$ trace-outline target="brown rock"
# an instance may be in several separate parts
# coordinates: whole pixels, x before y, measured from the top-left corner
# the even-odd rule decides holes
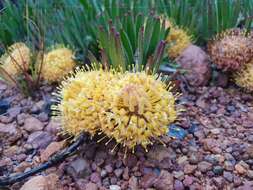
[[[61,150],[64,144],[64,142],[62,141],[60,142],[54,142],[50,143],[47,147],[41,154],[41,162],[43,162],[47,161],[50,157],[51,156],[60,150]]]
[[[13,107],[9,109],[8,110],[7,112],[11,118],[15,118],[16,116],[20,114],[21,110],[22,109],[18,106],[14,106],[16,107]]]
[[[253,145],[249,145],[246,150],[246,151],[249,155],[251,159],[252,158],[253,160]]]
[[[165,147],[161,145],[159,146],[157,146],[153,148],[153,149],[149,151],[147,155],[149,159],[150,158],[152,160],[156,160],[160,162],[166,158],[172,158],[170,157],[174,155],[172,154],[175,154],[172,149]]]
[[[187,174],[192,174],[197,168],[197,166],[196,165],[192,165],[189,164],[185,165],[184,169],[184,173]]]
[[[115,168],[114,173],[117,178],[120,178],[121,177],[123,173],[123,169],[119,168],[120,169],[116,169]]]
[[[177,159],[177,163],[180,165],[185,164],[187,162],[188,158],[187,156],[182,156]]]
[[[98,186],[94,183],[88,182],[90,183],[86,184],[85,189],[90,190],[98,190]]]
[[[154,185],[154,187],[158,190],[169,190],[173,189],[173,186],[174,182],[173,175],[167,171],[166,170],[162,170],[159,176]]]
[[[88,161],[82,158],[76,158],[75,160],[71,162],[69,166],[67,168],[67,172],[74,178],[84,178],[90,175],[91,173],[90,165],[89,165]],[[94,180],[93,182],[95,182]]]
[[[227,74],[227,73],[222,72],[218,72],[217,76],[214,81],[215,85],[225,88],[228,84],[229,80],[229,78]]]
[[[126,159],[123,160],[123,164],[124,162],[125,166],[129,166],[127,167],[132,168],[136,166],[138,160],[136,156],[132,154],[129,154]]]
[[[5,148],[3,152],[5,156],[11,157],[19,153],[21,149],[21,148],[15,145],[10,147],[6,149]]]
[[[136,177],[134,176],[132,176],[129,180],[129,188],[132,190],[138,190],[138,181]]]
[[[14,171],[19,173],[22,172],[23,172],[28,168],[32,166],[32,163],[30,163],[25,161],[21,163],[15,168],[14,167]]]
[[[45,101],[41,100],[40,101],[35,103],[31,109],[31,112],[34,113],[38,113],[43,110],[46,105]]]
[[[123,179],[128,180],[129,178],[129,168],[127,166],[124,170],[123,175]]]
[[[211,170],[212,168],[212,164],[208,162],[204,161],[200,162],[198,165],[198,169],[202,172],[204,173]]]
[[[217,141],[213,139],[209,138],[203,140],[204,150],[214,152],[216,153],[215,148],[218,147]]]
[[[60,119],[56,118],[55,118],[51,120],[50,121],[49,123],[46,127],[46,131],[47,131],[53,134],[57,134],[60,130],[61,128],[61,124]]]
[[[12,161],[10,158],[3,158],[5,159],[1,159],[0,162],[0,167],[4,167],[7,166],[12,165],[13,162]]]
[[[141,187],[146,188],[152,187],[156,181],[157,175],[153,173],[149,173],[145,175],[144,175],[141,179],[140,183]]]
[[[240,164],[236,164],[235,166],[235,170],[240,174],[242,175],[246,173],[248,171]]]
[[[36,131],[29,135],[27,142],[27,143],[32,145],[35,148],[42,148],[42,149],[47,147],[50,142],[52,141],[52,137],[48,132],[40,131]]]
[[[225,182],[225,180],[221,177],[217,177],[212,179],[214,183],[219,189],[223,189]]]
[[[20,124],[20,126],[24,124],[25,119],[30,116],[30,115],[23,113],[19,114],[17,117],[17,122],[19,126]]]
[[[47,176],[37,176],[32,178],[24,184],[21,188],[21,190],[49,190],[60,189],[59,181],[58,176],[54,174],[51,174]]]
[[[194,45],[189,45],[176,60],[177,63],[186,71],[184,75],[189,84],[193,86],[203,86],[207,85],[211,76],[211,72],[210,61],[208,55],[200,48]]]
[[[6,90],[7,89],[7,85],[1,82],[0,83],[0,90]]]
[[[24,129],[28,131],[28,132],[41,131],[43,129],[44,125],[41,121],[34,117],[29,117],[25,119],[24,124]]]
[[[176,179],[183,180],[184,178],[184,172],[182,171],[173,171],[173,175]]]
[[[14,122],[10,124],[4,124],[0,123],[0,138],[4,140],[8,140],[8,143],[13,143],[15,142],[22,137],[22,133],[21,135],[20,130],[18,130],[15,122]]]
[[[12,122],[14,118],[5,116],[4,115],[0,115],[0,122],[6,124],[11,123]]]
[[[13,124],[8,125],[0,123],[0,134],[3,133],[4,134],[8,134],[13,135],[17,132],[16,128],[17,127]]]

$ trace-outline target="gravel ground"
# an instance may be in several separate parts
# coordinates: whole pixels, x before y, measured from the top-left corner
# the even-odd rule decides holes
[[[99,144],[94,140],[87,140],[77,153],[59,165],[26,180],[26,183],[22,182],[14,184],[11,189],[16,189],[29,190],[38,188],[38,183],[41,190],[52,189],[72,189],[103,190],[108,189],[112,190],[129,189],[136,190],[145,189],[168,190],[172,189],[179,190],[189,189],[194,190],[236,189],[253,190],[253,110],[252,103],[253,97],[233,87],[226,89],[215,87],[194,88],[191,93],[184,93],[180,99],[180,107],[186,110],[180,117],[178,123],[172,126],[178,129],[174,133],[183,140],[168,137],[164,137],[167,147],[157,144],[150,148],[148,153],[138,147],[135,154],[129,153],[124,160],[124,152],[118,149],[114,152],[110,151],[114,145],[113,141],[106,147],[103,142]],[[0,101],[5,100],[12,103],[6,114],[0,115],[0,176],[27,171],[31,168],[47,160],[49,156],[64,147],[64,139],[57,135],[60,126],[56,121],[52,121],[49,116],[49,103],[52,87],[45,87],[41,89],[43,95],[38,95],[37,100],[26,98],[16,91],[0,83]]]

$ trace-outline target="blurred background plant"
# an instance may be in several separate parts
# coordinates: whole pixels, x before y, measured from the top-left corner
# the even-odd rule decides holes
[[[103,27],[108,26],[108,20],[110,20],[120,33],[118,25],[120,23],[126,24],[125,30],[128,34],[132,27],[129,27],[132,23],[131,19],[125,19],[125,14],[131,13],[132,17],[136,18],[140,13],[144,16],[148,16],[151,11],[171,20],[181,28],[183,28],[200,44],[205,45],[208,39],[221,32],[229,28],[239,27],[252,28],[253,1],[249,0],[201,0],[169,0],[139,0],[135,1],[127,0],[40,0],[21,0],[17,1],[5,0],[1,0],[2,6],[0,13],[0,43],[8,46],[17,41],[25,41],[30,44],[32,38],[36,38],[36,30],[32,30],[31,19],[44,33],[45,46],[49,46],[55,44],[63,44],[68,45],[79,52],[79,59],[85,61],[89,49],[97,58],[100,55],[98,45],[99,36],[97,32],[98,26],[102,25]],[[134,40],[138,39],[130,36],[130,40]],[[132,46],[134,41],[130,41]]]
[[[157,14],[164,18],[168,19],[187,32],[197,43],[205,46],[208,40],[217,34],[229,28],[240,27],[251,29],[252,25],[253,4],[252,0],[205,0],[201,1],[197,0],[184,0],[180,1],[174,0],[139,0],[135,1],[125,0],[37,0],[21,0],[17,1],[6,0],[2,1],[2,8],[0,12],[0,43],[4,46],[8,46],[18,41],[23,41],[29,44],[38,41],[37,36],[37,29],[33,28],[36,26],[41,30],[44,38],[45,47],[57,44],[64,44],[76,50],[78,59],[86,64],[89,50],[97,58],[102,58],[100,48],[102,48],[108,55],[108,46],[102,40],[99,27],[106,29],[105,33],[110,31],[108,21],[110,21],[115,29],[120,35],[120,42],[123,47],[124,56],[129,64],[134,64],[136,61],[137,50],[140,51],[140,37],[138,27],[144,23],[144,17],[149,17],[151,12],[155,15]],[[144,47],[142,64],[146,62],[155,48],[164,36],[161,31],[160,36],[151,34],[153,36],[152,42],[146,41],[148,35],[144,34],[143,48]],[[153,32],[150,26],[147,26],[148,30]],[[153,22],[157,27],[159,22]],[[150,21],[145,21],[146,24]],[[3,52],[3,48],[0,53]]]
[[[34,51],[34,48],[30,48],[23,43],[15,43],[9,47],[5,50],[5,54],[2,55],[0,59],[0,80],[2,80],[8,84],[16,87],[23,92],[24,95],[29,96],[33,96],[36,91],[40,86],[42,81],[42,77],[41,75],[44,56],[44,47],[43,42],[38,50]]]
[[[182,1],[173,0],[169,1],[165,0],[158,0],[157,3],[158,11],[162,14],[166,14],[169,18],[173,19],[176,24],[185,28],[193,34],[197,40],[197,42],[203,44],[210,38],[219,33],[227,29],[236,27],[243,22],[245,27],[249,28],[252,23],[252,19],[248,18],[253,14],[253,2],[250,0],[201,0],[203,1],[195,0],[180,0]]]

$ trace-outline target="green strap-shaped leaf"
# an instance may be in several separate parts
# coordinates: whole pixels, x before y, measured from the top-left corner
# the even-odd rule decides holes
[[[127,59],[127,64],[129,65],[134,64],[134,56],[133,49],[131,45],[131,43],[128,37],[128,36],[124,30],[121,30],[120,34],[123,46],[125,50]]]

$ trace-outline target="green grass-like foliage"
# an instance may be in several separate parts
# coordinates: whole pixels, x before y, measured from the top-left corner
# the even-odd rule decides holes
[[[247,28],[251,27],[253,10],[253,2],[250,0],[183,0],[147,0],[149,1],[141,0],[137,1],[125,0],[80,0],[81,3],[86,11],[90,13],[91,18],[101,14],[107,14],[111,18],[113,22],[118,18],[122,17],[125,11],[129,10],[135,14],[141,13],[148,16],[150,9],[161,15],[165,15],[174,21],[178,25],[188,29],[195,37],[200,42],[206,42],[211,37],[227,29],[236,27],[242,23]]]
[[[140,14],[135,15],[134,13],[130,12],[126,12],[122,19],[116,19],[114,22],[111,20],[105,24],[100,26],[97,31],[99,46],[101,49],[102,57],[102,61],[110,64],[113,68],[117,68],[119,65],[123,70],[132,69],[136,71],[140,71],[144,68],[149,69],[150,72],[157,72],[165,56],[166,38],[169,32],[169,29],[165,27],[165,20],[158,17],[151,13],[147,16]]]
[[[147,16],[152,10],[157,14],[165,16],[174,21],[176,25],[187,29],[194,35],[198,42],[205,43],[211,37],[229,28],[240,26],[247,28],[252,27],[253,11],[253,0],[158,0],[140,0],[136,1],[130,0],[42,0],[38,1],[30,0],[20,0],[14,4],[9,0],[4,0],[3,4],[4,8],[0,11],[0,45],[8,46],[18,41],[31,41],[31,38],[36,38],[36,30],[31,27],[31,19],[43,32],[46,45],[51,45],[57,43],[68,45],[80,51],[85,55],[87,48],[97,55],[98,53],[97,41],[98,37],[96,31],[98,25],[107,25],[110,18],[115,26],[118,19],[123,22],[125,12],[130,11],[135,17],[140,13]]]

